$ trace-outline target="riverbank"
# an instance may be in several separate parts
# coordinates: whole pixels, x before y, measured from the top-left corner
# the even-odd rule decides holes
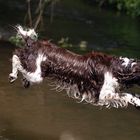
[[[52,40],[52,42],[56,43],[63,38],[69,38],[69,43],[76,45],[74,48],[68,48],[73,50],[79,52],[79,48],[76,48],[80,42],[87,42],[87,51],[95,50],[99,51],[103,51],[112,54],[140,58],[139,52],[140,50],[139,46],[140,42],[139,37],[140,39],[140,24],[139,19],[133,19],[129,17],[124,15],[116,14],[116,12],[111,12],[107,10],[102,10],[98,8],[89,5],[85,5],[79,0],[76,1],[72,0],[65,0],[60,2],[56,3],[54,10],[54,16],[53,21],[54,22],[50,23],[50,13],[49,8],[45,10],[43,21],[43,28],[39,32],[39,37],[45,39]],[[6,10],[2,4],[0,11],[8,10],[6,11],[5,18],[4,14],[0,13],[1,18],[0,25],[0,30],[1,38],[8,39],[10,35],[15,35],[15,31],[11,25],[15,25],[19,24],[24,25],[23,23],[26,9],[26,6],[24,5],[20,6],[23,1],[19,1],[19,7],[13,4],[11,9]],[[4,6],[7,6],[9,5],[8,4]]]

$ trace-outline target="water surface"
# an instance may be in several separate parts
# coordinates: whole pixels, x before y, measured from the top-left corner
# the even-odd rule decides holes
[[[88,104],[80,103],[68,97],[64,91],[59,93],[54,90],[48,85],[51,81],[45,80],[41,85],[35,85],[28,89],[23,88],[19,79],[12,85],[8,83],[8,75],[11,71],[11,64],[10,60],[14,47],[4,42],[0,42],[0,91],[0,140],[138,140],[140,137],[140,111],[131,106],[121,109],[103,109]],[[140,58],[140,46],[139,48],[140,40],[140,24],[138,20],[132,19],[125,16],[118,16],[113,13],[104,12],[101,13],[97,13],[93,17],[89,16],[90,22],[86,20],[82,21],[72,20],[68,19],[66,22],[62,17],[58,19],[56,18],[54,23],[47,25],[44,31],[47,37],[52,38],[56,40],[62,37],[70,37],[71,41],[76,44],[82,40],[86,40],[88,43],[88,47],[86,51],[95,50],[103,51],[109,54]],[[86,53],[77,48],[68,48],[79,53]],[[140,93],[139,88],[134,88],[130,91]]]

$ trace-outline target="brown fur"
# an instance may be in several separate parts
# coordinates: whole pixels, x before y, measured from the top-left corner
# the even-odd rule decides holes
[[[75,95],[70,95],[81,99],[83,95],[83,94],[87,94],[89,97],[88,101],[96,102],[98,99],[100,92],[101,89],[104,82],[104,73],[108,71],[112,73],[118,80],[119,83],[125,86],[127,85],[136,84],[140,79],[140,63],[138,60],[134,60],[131,62],[136,61],[138,64],[133,68],[131,68],[131,66],[126,67],[122,66],[123,61],[118,58],[118,57],[107,55],[102,53],[94,52],[84,55],[79,55],[62,48],[60,48],[53,44],[48,42],[49,41],[32,41],[30,38],[26,40],[27,42],[24,49],[16,49],[15,54],[19,57],[23,67],[28,71],[30,72],[34,72],[36,68],[36,64],[35,64],[37,56],[39,52],[43,53],[46,57],[46,61],[41,63],[41,67],[42,75],[43,78],[47,77],[51,77],[57,80],[57,84],[59,88],[64,89],[71,93],[74,92]],[[24,82],[27,84],[29,83]]]

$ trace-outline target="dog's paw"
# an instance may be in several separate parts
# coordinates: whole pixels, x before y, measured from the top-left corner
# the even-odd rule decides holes
[[[134,96],[140,99],[140,94],[134,94]]]
[[[8,78],[10,83],[12,83],[18,78],[16,77],[11,74],[10,73]]]
[[[25,78],[22,79],[22,84],[24,87],[25,88],[29,88],[30,86],[30,82]]]
[[[140,103],[140,94],[134,94],[134,95],[137,99],[137,101],[138,99]],[[139,110],[140,110],[140,105],[135,105],[135,108]]]

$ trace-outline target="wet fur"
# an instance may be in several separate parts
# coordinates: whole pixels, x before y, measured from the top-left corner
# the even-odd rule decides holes
[[[28,87],[32,84],[43,81],[42,80],[46,77],[52,78],[54,81],[53,85],[55,85],[55,89],[58,91],[65,89],[69,96],[95,105],[119,107],[127,106],[129,102],[130,103],[137,106],[140,106],[140,102],[139,97],[136,97],[130,94],[124,93],[122,92],[123,88],[129,87],[135,84],[140,84],[140,61],[136,59],[131,59],[118,57],[109,55],[102,53],[97,52],[93,52],[83,55],[76,54],[68,50],[59,47],[51,43],[46,40],[33,40],[31,37],[22,35],[22,32],[18,32],[21,33],[25,43],[24,48],[16,49],[13,55],[13,60],[12,65],[14,61],[14,58],[16,62],[17,60],[17,64],[15,62],[15,67],[18,64],[18,69],[23,75],[23,80],[22,80],[24,87]],[[16,71],[11,73],[9,77],[12,82],[17,78]],[[27,76],[29,76],[34,79],[36,75],[40,78],[31,81]],[[36,73],[36,71],[39,67],[39,73]],[[19,29],[24,32],[21,27]],[[37,67],[37,61],[39,62]]]
[[[85,99],[86,101],[94,104],[94,103],[98,102],[100,92],[104,82],[104,76],[105,72],[110,72],[118,81],[120,85],[116,88],[119,92],[120,87],[127,87],[131,85],[135,84],[139,81],[139,77],[135,67],[133,70],[136,73],[132,72],[131,65],[126,67],[122,65],[123,61],[118,58],[119,57],[112,56],[97,52],[92,52],[85,55],[79,55],[62,48],[58,47],[55,45],[47,41],[35,41],[31,43],[30,44],[30,39],[28,40],[30,46],[27,45],[24,49],[18,49],[13,53],[18,56],[24,69],[25,69],[29,72],[34,72],[36,68],[35,60],[37,59],[37,55],[39,52],[43,54],[47,58],[46,61],[42,62],[41,65],[41,75],[43,78],[48,77],[53,78],[56,82],[56,90],[61,90],[66,89],[67,93],[71,96],[78,99],[82,100],[83,96],[86,95]],[[29,87],[30,83],[30,82],[24,79],[23,82],[25,87]],[[132,62],[135,61],[134,59]]]

